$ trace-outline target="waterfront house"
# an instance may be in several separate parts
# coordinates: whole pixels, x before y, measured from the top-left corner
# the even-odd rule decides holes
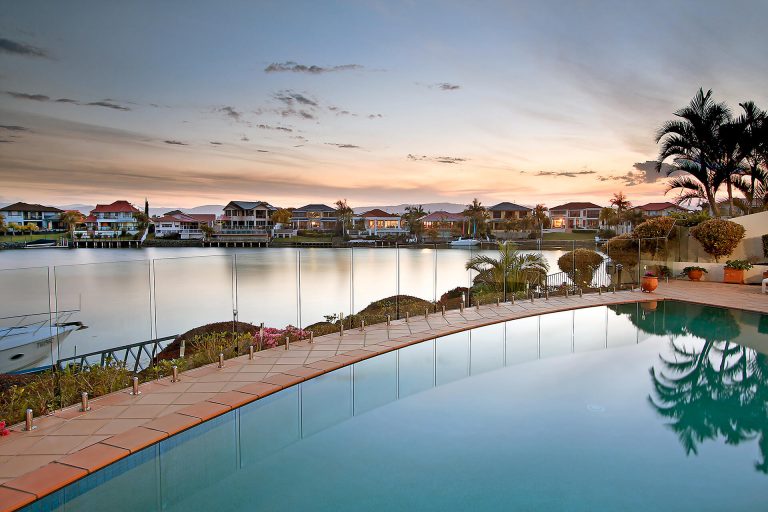
[[[600,225],[599,217],[602,207],[590,202],[569,202],[549,209],[549,213],[552,228],[565,230],[568,229],[599,229]]]
[[[650,203],[632,208],[632,210],[640,211],[646,217],[657,217],[666,216],[676,212],[686,212],[687,210],[671,202],[660,202],[656,203]]]
[[[182,240],[192,239],[202,239],[206,236],[200,226],[205,225],[213,228],[216,217],[214,214],[190,214],[177,210],[166,213],[159,217],[152,218],[151,221],[155,227],[155,237],[162,238],[178,236]]]
[[[400,215],[388,213],[380,209],[374,209],[357,215],[353,219],[353,224],[355,229],[362,234],[370,236],[382,236],[403,234],[407,233],[407,229],[403,228]]]
[[[532,218],[533,209],[510,202],[503,202],[488,208],[490,217],[487,221],[490,226],[492,234],[497,237],[502,238],[509,236],[509,225],[514,221]]]
[[[431,239],[449,239],[466,235],[467,221],[467,217],[459,213],[451,213],[443,211],[437,211],[429,214],[419,219],[423,226],[426,236]]]
[[[132,204],[124,200],[119,200],[107,205],[97,204],[96,206],[84,220],[85,229],[76,230],[74,235],[78,237],[95,238],[110,238],[123,235],[135,235],[139,232],[141,228],[136,216],[141,213],[139,209],[135,208]]]
[[[224,215],[220,217],[216,225],[216,238],[223,238],[269,238],[272,225],[271,214],[278,209],[265,201],[231,201],[224,208]]]
[[[33,224],[43,231],[62,230],[65,228],[59,224],[59,218],[63,211],[59,208],[37,204],[30,204],[22,202],[17,202],[0,209],[0,213],[4,217],[6,225],[13,223],[20,225]]]
[[[336,210],[329,206],[322,204],[310,204],[293,210],[291,221],[295,229],[300,230],[325,231],[331,231],[336,229],[338,222],[338,215]]]

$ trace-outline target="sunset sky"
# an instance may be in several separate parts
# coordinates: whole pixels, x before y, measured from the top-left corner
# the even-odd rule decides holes
[[[0,204],[16,201],[56,204],[109,202],[119,199],[176,207],[259,199],[284,207],[347,198],[352,206],[446,201],[465,203],[478,196],[486,205],[506,200],[526,204],[589,200],[605,205],[613,192],[623,190],[635,204],[663,199],[664,185],[649,163],[657,156],[653,132],[703,86],[734,107],[748,98],[768,108],[767,30],[768,1],[686,1],[598,2],[564,0],[519,2],[319,1],[4,1],[0,21]]]

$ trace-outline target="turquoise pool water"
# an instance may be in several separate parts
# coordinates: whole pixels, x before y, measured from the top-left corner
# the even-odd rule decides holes
[[[654,312],[635,304],[587,309],[512,321],[428,341],[343,368],[271,396],[178,435],[119,462],[36,503],[26,510],[195,511],[523,510],[528,511],[753,511],[768,510],[768,315],[661,301]]]

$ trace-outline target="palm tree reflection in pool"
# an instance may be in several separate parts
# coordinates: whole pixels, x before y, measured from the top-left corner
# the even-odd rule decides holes
[[[669,426],[677,435],[687,454],[698,454],[697,445],[722,436],[727,444],[734,445],[757,438],[762,460],[755,463],[756,470],[768,475],[768,422],[765,415],[768,410],[768,356],[757,351],[731,342],[740,332],[739,324],[728,309],[702,307],[698,316],[688,323],[687,333],[704,340],[703,345],[683,341],[672,333],[671,348],[673,355],[672,359],[660,355],[659,368],[653,367],[649,369],[654,389],[648,400],[662,417],[670,420]]]

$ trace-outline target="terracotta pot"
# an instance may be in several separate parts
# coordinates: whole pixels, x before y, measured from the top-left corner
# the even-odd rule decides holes
[[[763,278],[768,278],[768,270],[764,271],[763,272]]]
[[[641,282],[641,288],[643,292],[652,293],[658,286],[658,277],[654,277],[644,276]]]
[[[744,284],[744,270],[725,267],[724,270],[724,278],[723,283]]]
[[[703,271],[699,270],[692,270],[687,273],[688,279],[694,281],[700,281],[700,280],[703,276]]]

